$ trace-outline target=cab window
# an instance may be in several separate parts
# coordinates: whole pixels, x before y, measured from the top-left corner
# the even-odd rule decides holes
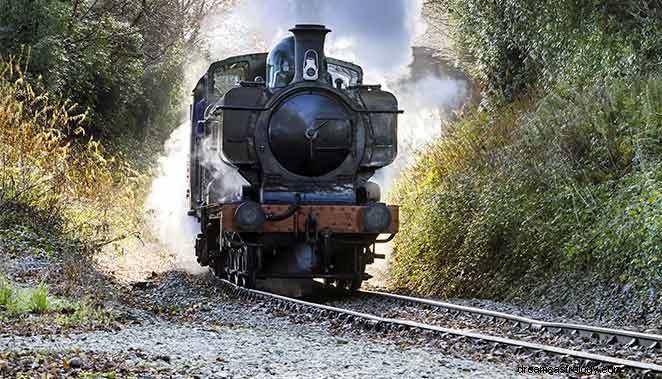
[[[212,89],[214,97],[219,98],[223,96],[231,89],[239,84],[239,82],[247,79],[249,64],[243,61],[221,66],[213,72],[213,87]]]
[[[358,85],[362,83],[362,73],[360,67],[352,64],[335,59],[327,57],[327,70],[331,77],[331,85],[337,86],[338,80],[342,80],[342,88],[344,89],[348,87]]]

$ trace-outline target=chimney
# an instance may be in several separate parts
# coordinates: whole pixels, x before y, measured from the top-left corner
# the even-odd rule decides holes
[[[326,82],[327,76],[327,68],[324,50],[325,37],[327,33],[331,31],[323,25],[303,24],[298,24],[289,31],[294,34],[295,44],[295,74],[293,82],[306,81],[321,81]]]

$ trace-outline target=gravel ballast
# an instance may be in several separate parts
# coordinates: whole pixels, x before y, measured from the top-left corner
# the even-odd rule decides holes
[[[127,313],[130,322],[113,331],[102,330],[58,335],[19,336],[8,334],[0,335],[0,351],[23,354],[27,352],[61,356],[77,364],[60,370],[67,376],[74,377],[76,372],[90,368],[96,356],[103,356],[104,367],[114,360],[118,367],[138,377],[187,378],[459,378],[517,378],[516,363],[464,359],[439,349],[410,345],[398,340],[375,336],[368,332],[337,333],[324,323],[299,321],[290,317],[280,317],[265,305],[230,298],[213,284],[217,281],[208,274],[196,277],[180,273],[169,273],[131,290],[132,300],[111,305]],[[35,359],[34,363],[24,362],[20,367],[30,367],[35,373],[45,364],[54,364],[46,359]],[[4,377],[14,377],[15,372],[4,371]],[[9,368],[20,366],[13,362],[9,362]]]
[[[170,322],[157,322],[149,325],[133,326],[116,333],[96,332],[59,338],[55,340],[38,337],[3,338],[0,342],[0,349],[37,350],[43,349],[61,351],[76,349],[83,351],[111,353],[142,352],[133,356],[133,366],[145,365],[173,369],[177,377],[226,378],[438,378],[474,377],[479,378],[509,378],[513,376],[515,369],[451,358],[417,348],[400,348],[394,345],[386,345],[365,340],[358,341],[330,336],[306,326],[281,324],[268,327],[257,325],[253,328],[236,328],[221,327],[216,330],[206,330],[196,326],[174,324]]]

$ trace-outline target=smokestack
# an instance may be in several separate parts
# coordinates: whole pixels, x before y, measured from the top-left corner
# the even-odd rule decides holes
[[[298,24],[289,31],[294,34],[295,42],[295,74],[293,82],[306,81],[321,81],[326,82],[327,76],[327,69],[324,51],[325,35],[332,30],[328,30],[324,25],[304,24]]]

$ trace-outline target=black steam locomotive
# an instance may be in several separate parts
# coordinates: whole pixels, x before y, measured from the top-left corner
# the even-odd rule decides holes
[[[393,162],[397,153],[397,101],[391,93],[382,91],[378,85],[362,85],[362,68],[353,64],[324,56],[325,35],[331,31],[320,25],[297,25],[290,30],[293,35],[281,41],[268,53],[237,56],[213,63],[194,89],[191,117],[190,186],[191,214],[200,219],[201,231],[196,240],[196,253],[199,264],[212,267],[216,274],[243,286],[254,287],[257,279],[321,279],[340,288],[355,289],[371,276],[364,272],[366,265],[383,256],[375,253],[374,244],[390,240],[398,230],[398,208],[380,203],[380,186],[369,180],[376,170]],[[213,164],[214,160],[222,160],[246,181],[238,189],[232,173]],[[380,241],[379,234],[391,234]]]

